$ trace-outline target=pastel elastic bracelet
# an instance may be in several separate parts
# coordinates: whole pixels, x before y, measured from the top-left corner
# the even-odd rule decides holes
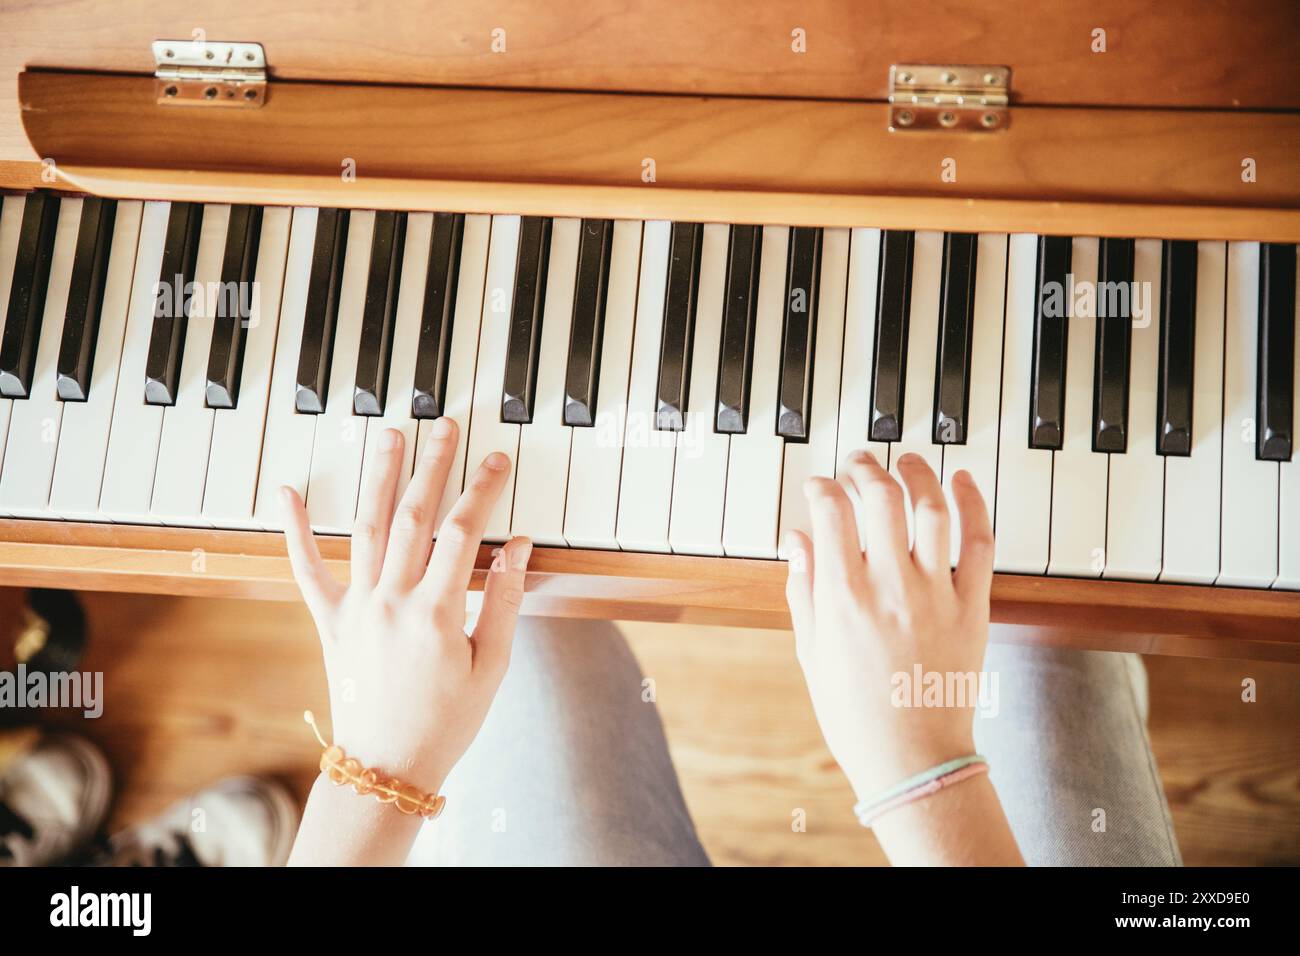
[[[989,771],[986,759],[976,753],[968,756],[953,759],[915,775],[871,799],[859,802],[854,808],[854,812],[862,826],[870,827],[877,818],[897,808],[929,796],[944,788]]]

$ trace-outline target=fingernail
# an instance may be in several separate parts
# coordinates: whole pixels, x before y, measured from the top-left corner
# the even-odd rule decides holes
[[[852,462],[864,464],[879,465],[878,461],[871,451],[863,449],[854,452],[850,457]]]
[[[484,466],[495,471],[504,471],[509,469],[510,463],[509,457],[500,452],[493,452],[486,457],[484,461]]]
[[[974,483],[973,477],[968,470],[958,470],[954,475],[954,481],[967,485],[973,485]]]
[[[380,442],[380,449],[383,451],[391,451],[397,448],[402,436],[398,430],[389,428],[383,430]]]
[[[799,538],[792,533],[787,533],[783,540],[783,550],[788,555],[787,559],[788,573],[793,574],[806,574],[807,566],[806,556],[800,546]]]
[[[818,476],[807,478],[802,486],[805,497],[810,500],[821,495],[821,482],[828,480]]]
[[[432,437],[441,439],[449,436],[452,431],[452,427],[451,420],[446,417],[440,417],[433,422],[429,430]]]
[[[902,455],[898,460],[898,464],[903,465],[912,465],[922,461],[924,461],[919,454],[909,452]]]
[[[287,511],[292,508],[294,500],[294,489],[287,485],[282,485],[279,489],[279,495],[282,508]]]
[[[519,570],[526,570],[533,546],[531,539],[523,538],[517,540],[513,562],[514,566]]]

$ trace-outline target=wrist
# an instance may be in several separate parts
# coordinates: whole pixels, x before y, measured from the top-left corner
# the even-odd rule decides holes
[[[955,735],[951,739],[919,741],[912,745],[895,746],[877,754],[875,759],[847,774],[858,802],[870,801],[889,789],[916,775],[955,759],[976,753],[972,736]]]
[[[342,738],[338,744],[349,758],[354,758],[366,769],[372,770],[381,777],[393,778],[402,783],[415,787],[424,793],[439,794],[451,767],[443,764],[435,755],[405,748],[368,744],[362,739],[351,746]]]

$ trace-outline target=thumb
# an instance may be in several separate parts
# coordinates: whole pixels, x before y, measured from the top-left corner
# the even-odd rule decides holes
[[[787,602],[790,610],[796,645],[796,654],[802,666],[808,661],[814,633],[813,595],[813,547],[806,534],[799,531],[791,531],[786,534],[784,551],[788,554],[788,575],[786,589]]]
[[[509,658],[519,611],[524,592],[526,568],[533,548],[529,538],[515,537],[505,544],[495,556],[485,582],[482,609],[472,636],[474,648],[474,670],[485,668],[487,673],[499,676],[504,674]]]

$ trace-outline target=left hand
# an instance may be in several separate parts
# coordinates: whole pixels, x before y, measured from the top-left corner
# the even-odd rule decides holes
[[[345,587],[332,577],[321,559],[302,500],[294,489],[283,488],[288,549],[294,574],[319,631],[329,687],[334,743],[360,762],[434,794],[479,731],[507,668],[531,549],[528,538],[512,538],[497,555],[487,579],[482,610],[472,636],[466,633],[466,596],[486,523],[510,476],[510,460],[500,452],[488,456],[469,477],[465,491],[442,524],[433,543],[434,525],[458,441],[456,422],[443,417],[432,424],[429,443],[399,504],[395,494],[403,461],[403,435],[387,429],[378,443],[378,459],[369,464],[351,540],[351,583]]]

